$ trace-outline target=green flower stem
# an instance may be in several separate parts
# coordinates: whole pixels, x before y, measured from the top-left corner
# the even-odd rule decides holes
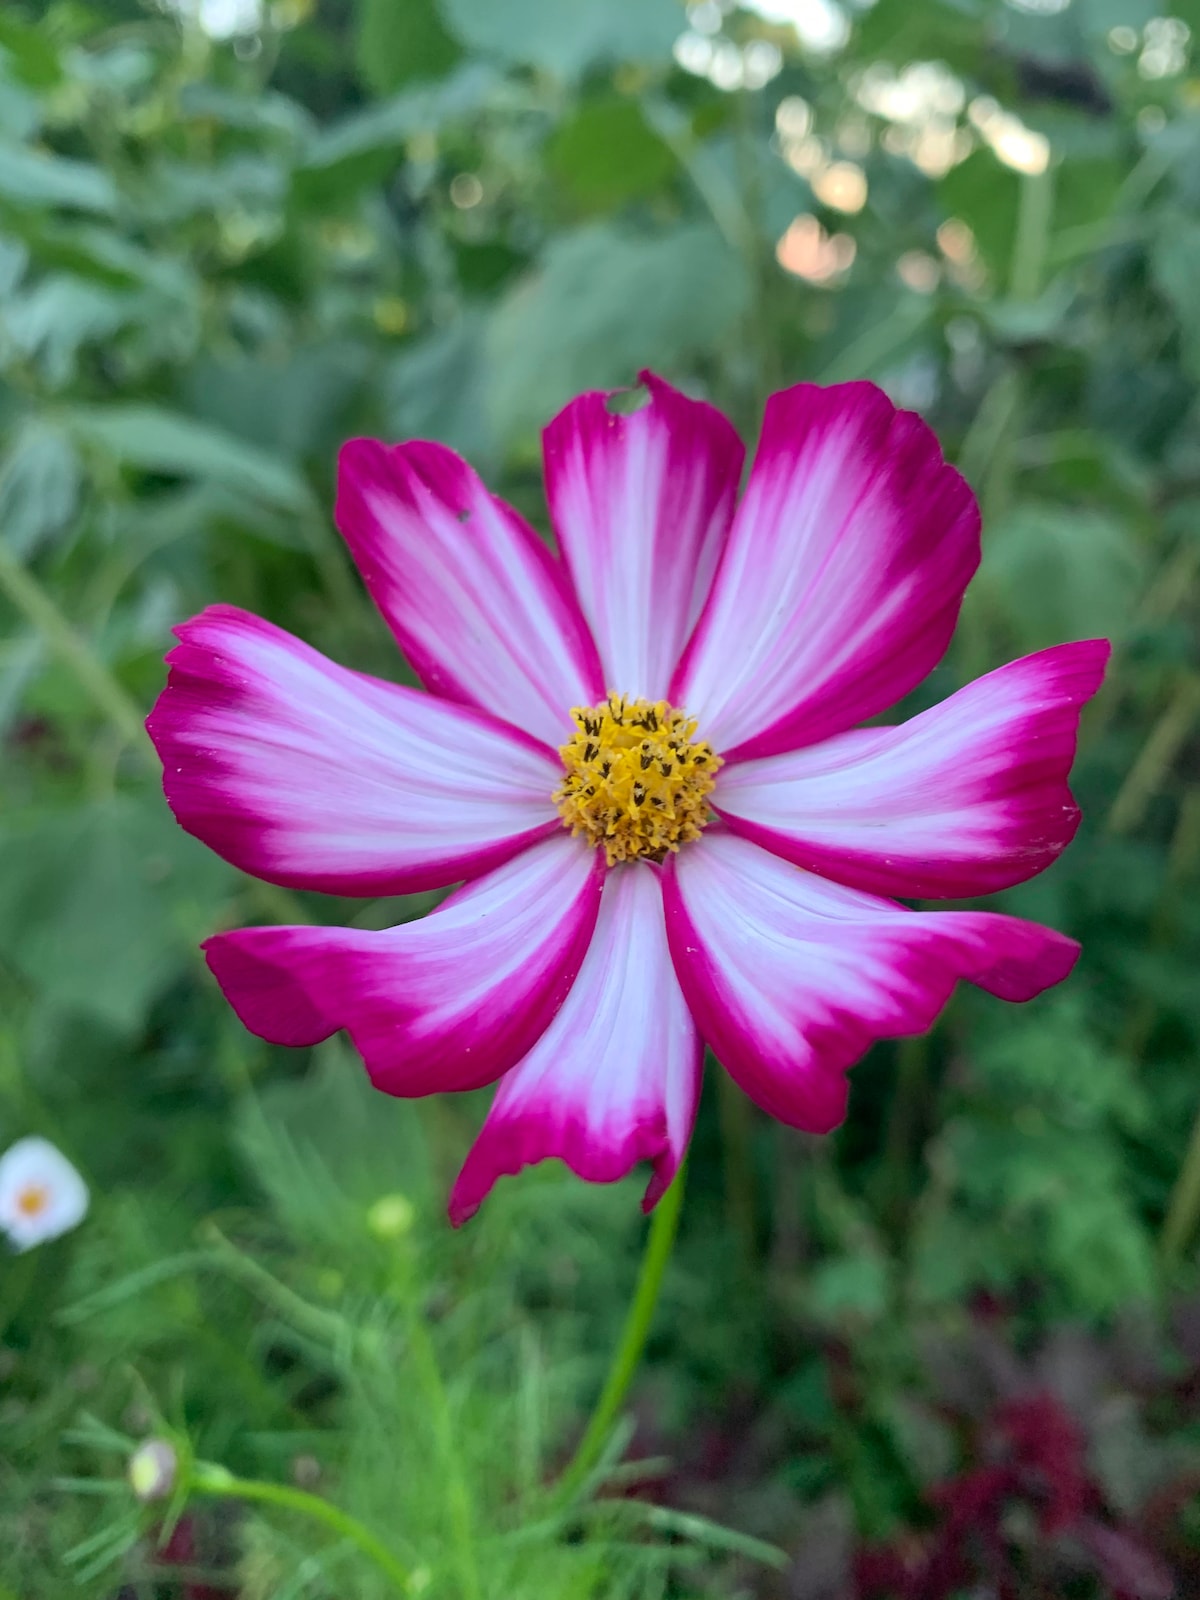
[[[0,543],[0,590],[42,637],[47,644],[74,673],[84,690],[121,736],[123,744],[131,745],[141,758],[157,770],[157,762],[138,706],[72,625],[38,581]]]
[[[636,1289],[605,1385],[578,1448],[556,1487],[555,1500],[570,1500],[599,1459],[612,1430],[640,1360],[645,1345],[678,1226],[684,1188],[685,1170],[683,1165],[653,1213]]]
[[[263,1481],[238,1478],[219,1465],[197,1462],[192,1467],[189,1483],[190,1491],[216,1498],[234,1498],[268,1505],[295,1512],[323,1525],[354,1544],[393,1582],[399,1594],[411,1594],[411,1576],[374,1534],[355,1518],[318,1496],[294,1487]]]

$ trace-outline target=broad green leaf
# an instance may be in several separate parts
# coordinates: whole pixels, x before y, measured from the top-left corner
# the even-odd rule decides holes
[[[307,135],[314,127],[314,119],[306,107],[282,94],[257,89],[253,94],[240,93],[211,81],[197,81],[183,85],[179,93],[179,109],[182,117],[198,120],[215,121],[228,128],[253,133],[280,134],[291,140]]]
[[[16,434],[0,462],[0,540],[22,559],[30,556],[45,541],[66,527],[76,512],[80,486],[80,465],[69,438],[53,421],[33,419],[23,426]]]
[[[1129,526],[1104,513],[1052,504],[1024,503],[988,525],[984,536],[982,565],[967,604],[973,621],[980,607],[1003,616],[1024,649],[1043,648],[1064,639],[1120,635],[1128,628],[1131,611],[1130,598],[1140,588],[1142,561]]]
[[[938,184],[938,194],[948,216],[960,219],[970,226],[982,258],[994,280],[1004,286],[1009,278],[1016,235],[1020,181],[1016,173],[1001,163],[990,149],[981,148],[951,170]]]
[[[890,1276],[887,1263],[877,1256],[861,1255],[856,1257],[836,1257],[822,1263],[814,1270],[809,1287],[808,1303],[814,1315],[823,1323],[837,1325],[875,1322],[886,1313],[890,1297]]]
[[[9,238],[0,233],[0,297],[7,297],[15,290],[23,275],[29,262],[29,252],[25,244],[17,238]]]
[[[303,478],[282,460],[220,429],[158,406],[136,403],[75,408],[62,413],[64,425],[80,445],[100,449],[125,464],[141,470],[184,477],[206,478],[249,496],[298,512],[311,508],[311,494]]]
[[[364,346],[346,339],[297,347],[275,359],[202,358],[185,379],[182,392],[191,412],[243,443],[294,460],[324,446],[332,453],[338,422],[363,379],[370,353]]]
[[[61,388],[75,376],[78,354],[84,345],[109,340],[123,324],[131,307],[128,296],[102,285],[57,273],[16,294],[0,307],[0,325],[19,354],[37,363],[51,388]]]
[[[14,79],[7,70],[2,53],[0,53],[0,138],[19,142],[32,138],[38,130],[41,119],[41,106],[38,98],[32,90]]]
[[[595,64],[632,61],[669,64],[672,46],[686,25],[685,13],[675,0],[439,0],[447,24],[466,47],[514,63],[535,65],[562,77],[574,77]]]
[[[914,61],[940,60],[963,74],[972,75],[978,71],[983,47],[982,26],[989,0],[924,0],[924,4],[908,0],[878,0],[874,6],[855,8],[855,33],[850,46],[857,60],[884,61],[903,67]]]
[[[1181,326],[1187,363],[1193,377],[1200,379],[1200,294],[1198,290],[1198,273],[1200,269],[1200,220],[1182,212],[1169,211],[1163,219],[1152,249],[1151,260],[1156,283],[1175,311]]]
[[[62,77],[61,64],[48,30],[31,25],[21,20],[9,10],[0,11],[0,49],[6,56],[14,75],[37,90],[46,90],[56,85]]]
[[[135,1029],[152,997],[192,958],[193,943],[211,929],[233,877],[232,870],[181,831],[159,796],[127,796],[7,819],[0,833],[0,952],[42,995],[57,1005],[88,1012],[123,1030]]]
[[[596,225],[556,238],[547,252],[540,271],[516,287],[497,308],[489,333],[489,412],[501,437],[510,441],[536,428],[573,395],[586,387],[610,387],[631,382],[643,365],[671,371],[698,353],[714,353],[745,311],[751,294],[744,264],[710,225],[697,223],[647,238]]]
[[[19,205],[50,206],[102,213],[113,212],[117,203],[117,192],[113,181],[105,171],[87,163],[3,142],[0,146],[0,200]]]
[[[363,188],[383,181],[396,167],[408,141],[414,134],[433,131],[472,115],[484,104],[496,81],[496,69],[484,63],[468,62],[439,84],[410,87],[380,103],[352,113],[315,134],[308,143],[295,177],[297,193],[308,203],[321,206],[345,202]]]
[[[610,209],[626,201],[657,191],[676,169],[676,158],[647,123],[637,103],[628,99],[610,96],[584,103],[568,121],[561,125],[547,147],[547,167],[566,193],[583,209],[598,211]]]
[[[485,408],[485,318],[477,312],[404,347],[387,367],[383,383],[388,435],[398,438],[431,438],[449,445],[482,470],[495,458],[495,443]]]
[[[374,95],[389,95],[410,82],[441,78],[459,60],[462,51],[443,24],[435,0],[404,0],[399,6],[395,0],[357,0],[356,62],[360,76]]]
[[[141,258],[144,253],[112,231],[102,226],[81,226],[73,220],[64,225],[56,216],[33,212],[12,215],[10,222],[13,234],[19,236],[27,257],[34,257],[42,269],[60,269],[74,276],[94,280],[110,288],[130,288],[136,286],[139,278],[123,263],[131,257]]]

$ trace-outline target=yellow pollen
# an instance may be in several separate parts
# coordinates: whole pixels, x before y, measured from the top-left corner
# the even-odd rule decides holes
[[[31,1185],[18,1193],[16,1199],[16,1208],[19,1213],[27,1217],[35,1217],[44,1211],[49,1201],[49,1193],[43,1186]]]
[[[709,819],[705,802],[722,762],[707,742],[695,738],[697,722],[664,701],[653,702],[610,693],[605,703],[571,711],[577,734],[559,749],[566,775],[553,797],[566,827],[593,845],[605,847],[609,866],[639,857],[659,861],[682,844],[697,838]]]

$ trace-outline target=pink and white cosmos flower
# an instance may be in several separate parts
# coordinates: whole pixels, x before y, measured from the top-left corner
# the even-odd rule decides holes
[[[826,1133],[845,1117],[848,1069],[875,1040],[928,1030],[961,978],[1014,1002],[1027,1000],[1070,973],[1079,946],[1048,927],[980,911],[914,912],[895,898],[967,898],[1013,885],[1046,868],[1071,840],[1080,817],[1067,785],[1081,706],[1099,687],[1110,647],[1101,639],[1061,645],[1004,666],[899,727],[860,727],[914,688],[944,655],[980,551],[978,506],[925,423],[867,383],[797,386],[770,399],[755,463],[738,503],[744,447],[722,414],[644,373],[645,405],[617,415],[601,392],[580,395],[545,430],[545,483],[561,559],[450,450],[434,443],[354,440],[342,449],[336,518],[369,590],[427,693],[347,671],[275,626],[231,606],[214,606],[179,628],[168,683],[147,724],[164,763],[166,795],[182,825],[235,865],[276,885],[371,897],[463,884],[426,918],[383,931],[297,926],[228,931],[206,942],[208,964],[246,1027],[277,1044],[308,1046],[346,1028],[379,1089],[402,1097],[499,1085],[449,1201],[455,1224],[471,1216],[500,1176],[555,1156],[588,1181],[611,1181],[650,1161],[649,1209],[677,1173],[694,1123],[705,1042],[752,1099],[790,1126]]]

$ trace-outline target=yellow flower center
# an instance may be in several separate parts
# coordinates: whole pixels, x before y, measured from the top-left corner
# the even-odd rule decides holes
[[[653,702],[612,694],[596,707],[573,709],[576,735],[559,749],[566,775],[553,797],[567,828],[593,845],[605,847],[609,865],[640,857],[658,861],[699,835],[709,819],[705,802],[722,762],[707,742],[695,738],[697,722],[664,701]]]
[[[19,1191],[16,1197],[16,1209],[21,1215],[31,1218],[35,1217],[45,1210],[49,1202],[49,1192],[44,1186],[31,1185]]]

